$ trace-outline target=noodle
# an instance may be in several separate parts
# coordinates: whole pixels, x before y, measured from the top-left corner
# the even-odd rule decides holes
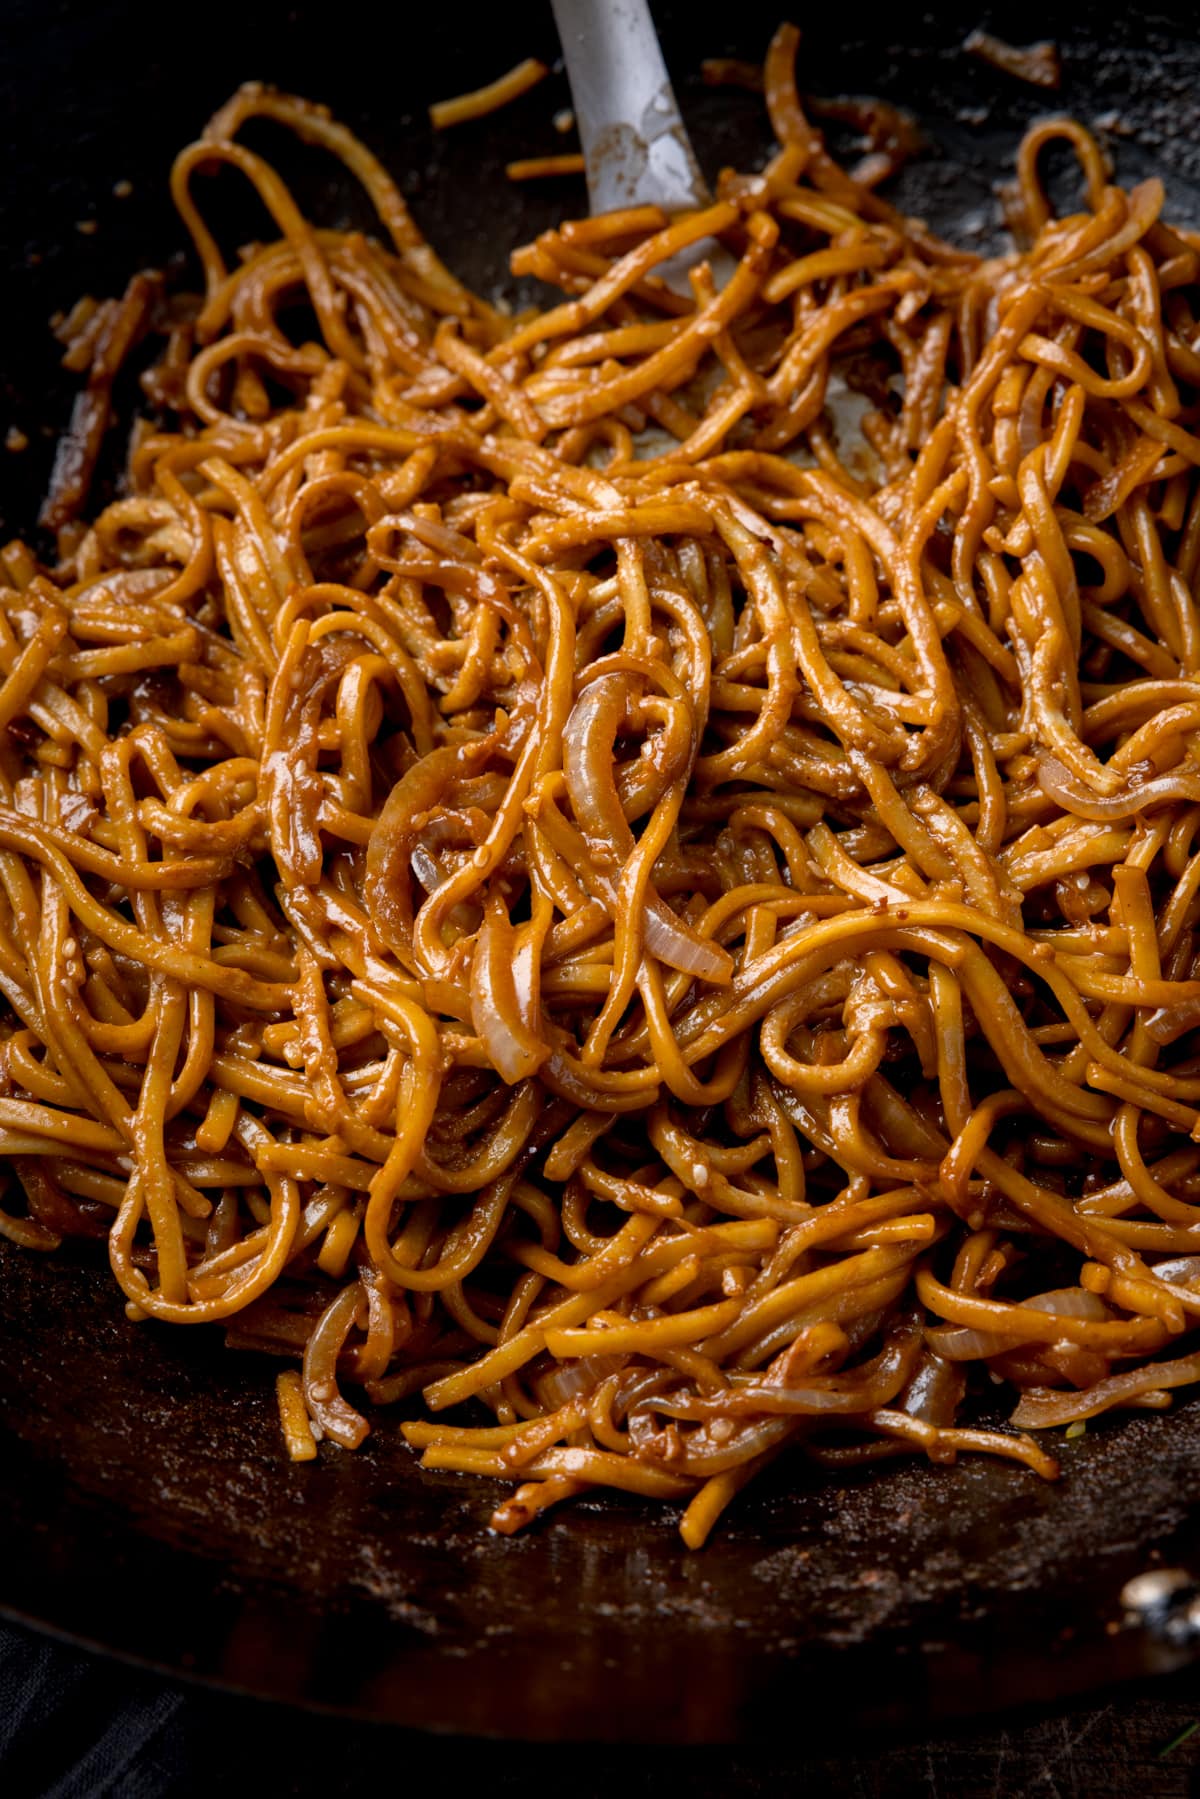
[[[87,378],[42,516],[59,535],[53,568],[16,543],[0,551],[0,1149],[17,1176],[0,1232],[33,1253],[102,1235],[131,1319],[225,1323],[230,1343],[290,1358],[277,1395],[289,1455],[360,1444],[380,1405],[422,1406],[402,1429],[428,1465],[513,1483],[492,1524],[509,1533],[564,1499],[610,1486],[682,1506],[684,1541],[698,1546],[742,1486],[786,1451],[835,1467],[894,1453],[996,1453],[1053,1478],[1054,1457],[1029,1435],[970,1422],[989,1373],[1017,1390],[1016,1426],[1052,1428],[1200,1380],[1200,1356],[1178,1351],[1200,1314],[1200,465],[1196,239],[1162,222],[1160,184],[1114,187],[1092,138],[1068,120],[1035,127],[1019,157],[1019,200],[1031,247],[986,260],[939,242],[873,192],[913,139],[901,114],[872,113],[874,166],[843,172],[800,107],[790,27],[769,49],[762,86],[780,148],[761,175],[723,175],[713,206],[672,220],[652,206],[562,225],[513,257],[565,298],[512,320],[462,288],[425,245],[381,165],[315,106],[244,88],[178,161],[173,189],[204,266],[205,295],[189,313],[150,277],[67,321],[68,358]],[[379,210],[379,239],[313,226],[240,130],[262,117],[341,157]],[[146,335],[162,337],[144,380],[159,420],[134,432],[123,497],[81,522],[116,379]],[[209,163],[235,168],[263,200],[277,234],[231,266],[201,211],[191,176]],[[1037,171],[1051,136],[1077,152],[1087,205],[1056,218]],[[683,299],[654,271],[712,237],[735,265],[723,287],[700,264]],[[861,442],[828,407],[838,382],[862,396]]]
[[[429,108],[431,122],[435,129],[441,129],[483,117],[521,96],[547,76],[549,71],[546,65],[533,58],[527,58],[494,81],[476,90],[432,104]]]
[[[581,153],[564,153],[533,158],[515,160],[506,165],[506,174],[510,180],[517,181],[584,174],[585,170],[585,160]]]

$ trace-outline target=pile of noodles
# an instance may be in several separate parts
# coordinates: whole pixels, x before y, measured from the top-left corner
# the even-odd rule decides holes
[[[68,361],[88,375],[46,508],[59,565],[9,545],[0,622],[0,1151],[15,1171],[0,1229],[34,1251],[80,1234],[104,1238],[131,1319],[224,1323],[231,1344],[285,1357],[278,1402],[290,1453],[361,1443],[373,1408],[406,1401],[405,1435],[430,1466],[516,1483],[493,1522],[509,1531],[560,1498],[608,1486],[682,1504],[684,1539],[699,1544],[733,1494],[782,1450],[839,1467],[896,1453],[982,1450],[1057,1472],[1034,1428],[1070,1426],[1114,1407],[1164,1408],[1200,1363],[1200,878],[1200,323],[1200,239],[1161,222],[1161,184],[1114,187],[1097,144],[1069,120],[1039,125],[1018,161],[1022,249],[986,261],[943,244],[876,195],[886,152],[845,174],[799,107],[788,28],[770,46],[764,88],[779,151],[760,175],[724,174],[711,208],[671,220],[650,206],[562,225],[512,259],[566,297],[515,319],[466,292],[425,245],[380,164],[317,106],[244,88],[176,163],[173,191],[205,270],[202,304],[168,301],[151,277],[67,320]],[[343,159],[378,209],[379,238],[313,226],[241,132],[270,119]],[[161,332],[121,499],[79,523],[120,365]],[[278,233],[231,262],[200,211],[201,175],[222,164],[254,186]],[[1055,218],[1038,175],[1050,139],[1076,152],[1087,207]],[[722,286],[702,261],[681,297],[652,273],[665,258],[715,238],[736,265]],[[1011,1428],[970,1428],[978,1397],[1017,1392]]]

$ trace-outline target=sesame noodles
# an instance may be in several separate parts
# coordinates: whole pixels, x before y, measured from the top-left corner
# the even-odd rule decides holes
[[[289,1453],[356,1447],[388,1404],[427,1465],[511,1482],[492,1523],[510,1532],[562,1498],[608,1486],[675,1503],[696,1546],[740,1488],[782,1451],[837,1468],[900,1453],[988,1452],[1056,1474],[1040,1430],[1126,1406],[1161,1408],[1200,1372],[1188,1335],[1200,1311],[1200,435],[1199,242],[1162,222],[1160,183],[1118,188],[1091,136],[1064,119],[1036,126],[1018,158],[1020,249],[986,261],[942,243],[875,193],[893,154],[842,171],[800,108],[790,27],[771,43],[763,82],[778,150],[761,175],[723,174],[711,207],[672,220],[650,206],[561,225],[512,258],[566,297],[514,320],[463,289],[425,243],[381,165],[319,107],[245,87],[176,162],[173,193],[204,268],[204,300],[190,311],[140,274],[120,301],[75,310],[67,358],[88,376],[43,515],[60,543],[57,567],[8,545],[0,626],[0,1152],[14,1168],[0,1231],[35,1252],[77,1235],[103,1238],[131,1320],[224,1324],[230,1344],[283,1356],[279,1412]],[[269,120],[339,157],[375,203],[379,238],[312,225],[242,129]],[[162,348],[143,380],[159,421],[134,430],[123,497],[80,523],[121,366],[152,332]],[[203,207],[204,174],[220,165],[257,189],[275,233],[231,264]],[[1078,158],[1087,205],[1055,217],[1039,169],[1054,139]],[[714,238],[734,265],[723,285],[699,262],[682,297],[653,271]],[[1013,1417],[980,1421],[979,1397],[1001,1392]]]

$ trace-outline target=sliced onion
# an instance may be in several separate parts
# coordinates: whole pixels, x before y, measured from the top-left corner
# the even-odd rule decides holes
[[[374,825],[367,845],[364,898],[373,924],[389,947],[405,955],[411,948],[413,913],[410,868],[415,835],[429,810],[442,802],[452,781],[475,772],[476,763],[489,746],[482,742],[471,746],[441,746],[420,759],[395,783]]]
[[[965,1376],[955,1363],[928,1349],[898,1402],[898,1408],[910,1416],[942,1428],[952,1423],[965,1389]]]
[[[606,868],[620,869],[635,852],[635,841],[624,814],[613,771],[614,747],[629,693],[629,677],[610,673],[589,684],[573,708],[564,731],[563,771],[575,818],[600,866],[597,871],[605,905],[615,914],[617,890]],[[695,933],[675,915],[651,886],[645,895],[642,938],[649,952],[674,969],[715,984],[728,984],[734,965],[726,949]]]
[[[833,1413],[851,1415],[866,1413],[891,1402],[909,1381],[922,1345],[922,1330],[916,1318],[908,1317],[899,1321],[881,1352],[857,1368],[824,1376],[811,1376],[806,1384],[777,1381],[769,1375],[738,1383],[711,1396],[669,1398],[652,1402],[655,1409],[674,1418],[707,1419],[753,1416]]]
[[[563,771],[575,816],[591,847],[601,849],[614,846],[626,856],[634,841],[622,810],[613,772],[616,738],[625,710],[630,687],[629,676],[608,673],[589,684],[572,709],[565,727],[563,745]]]
[[[1100,1321],[1110,1320],[1114,1314],[1099,1295],[1079,1287],[1071,1287],[1035,1295],[1021,1302],[1023,1306],[1060,1315]]]
[[[412,870],[428,893],[433,894],[446,878],[433,856],[424,844],[417,842],[413,847],[410,860]]]
[[[948,1326],[931,1328],[927,1333],[927,1342],[935,1354],[951,1362],[960,1362],[981,1359],[1000,1354],[1014,1347],[1014,1338],[993,1333],[983,1333],[966,1327]]]
[[[789,1436],[802,1421],[794,1417],[772,1417],[745,1425],[728,1441],[714,1442],[707,1425],[688,1438],[684,1454],[671,1470],[707,1478],[743,1464]]]
[[[732,958],[720,945],[693,933],[674,915],[658,894],[647,894],[643,924],[643,940],[650,951],[670,967],[714,984],[728,984],[732,977]]]
[[[1200,772],[1190,774],[1178,772],[1163,775],[1107,797],[1102,797],[1075,780],[1055,757],[1046,756],[1039,762],[1036,775],[1039,787],[1072,815],[1092,821],[1114,821],[1133,816],[1154,806],[1177,801],[1192,803],[1200,800]]]
[[[514,976],[517,934],[500,897],[492,893],[488,898],[483,921],[476,935],[471,971],[471,999],[472,1021],[494,1068],[510,1086],[533,1075],[551,1054],[550,1047],[524,1018]]]
[[[390,527],[407,532],[427,547],[440,551],[446,559],[477,565],[479,561],[479,548],[468,538],[437,520],[421,517],[411,512],[404,512],[379,521],[382,528]]]
[[[360,1282],[354,1281],[341,1290],[325,1309],[308,1339],[303,1359],[303,1382],[307,1410],[326,1436],[348,1449],[356,1449],[369,1432],[369,1423],[341,1394],[337,1379],[338,1359],[352,1330],[359,1324],[359,1312],[366,1312],[365,1296]]]
[[[1200,1026],[1200,999],[1189,999],[1176,1004],[1157,1008],[1145,1022],[1146,1033],[1156,1045],[1164,1047],[1171,1045],[1182,1035]]]
[[[1176,1284],[1186,1286],[1200,1285],[1200,1255],[1194,1256],[1180,1256],[1168,1259],[1153,1265],[1151,1271],[1155,1278]]]
[[[610,1375],[619,1371],[624,1365],[626,1358],[611,1356],[592,1356],[565,1363],[556,1363],[546,1373],[538,1375],[534,1383],[539,1398],[550,1411],[557,1410],[571,1400],[594,1389]]]
[[[1152,1363],[1113,1376],[1082,1392],[1064,1394],[1041,1388],[1032,1389],[1023,1395],[1011,1418],[1014,1425],[1048,1428],[1097,1415],[1117,1405],[1130,1403],[1145,1395],[1200,1381],[1200,1351],[1190,1356],[1167,1362]]]
[[[967,1361],[1005,1353],[1019,1346],[1018,1339],[1005,1333],[981,1332],[965,1327],[946,1326],[930,1329],[926,1334],[927,1343],[939,1355],[951,1361]],[[1080,1288],[1067,1288],[1036,1295],[1020,1302],[1022,1308],[1098,1321],[1110,1321],[1114,1315],[1099,1296]]]

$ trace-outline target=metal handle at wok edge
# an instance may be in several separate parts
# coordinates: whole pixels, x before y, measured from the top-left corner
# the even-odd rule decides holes
[[[1126,1627],[1141,1628],[1157,1641],[1173,1649],[1200,1649],[1200,1578],[1188,1569],[1176,1565],[1150,1569],[1127,1581],[1121,1590],[1120,1599]]]

